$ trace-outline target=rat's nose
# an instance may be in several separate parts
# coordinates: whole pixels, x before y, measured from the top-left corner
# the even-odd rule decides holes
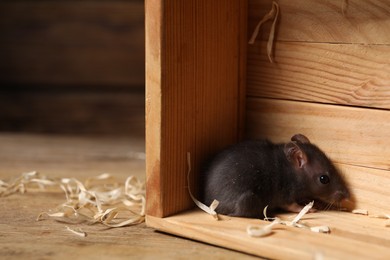
[[[345,201],[346,202],[350,201],[350,194],[347,190],[343,190],[341,191],[337,191],[333,193],[333,197],[336,201],[343,202]]]

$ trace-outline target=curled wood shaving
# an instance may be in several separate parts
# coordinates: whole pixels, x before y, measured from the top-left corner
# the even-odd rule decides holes
[[[368,215],[368,210],[362,209],[356,209],[352,210],[353,215],[354,214],[367,215]]]
[[[187,152],[187,163],[188,167],[187,178],[188,190],[191,198],[196,205],[201,209],[215,218],[213,219],[219,220],[219,218],[217,213],[215,210],[219,204],[219,201],[215,200],[214,199],[210,206],[207,206],[195,198],[195,197],[192,193],[190,187],[190,180],[189,178],[191,170],[191,163],[190,154],[191,153]]]
[[[24,173],[22,175],[8,183],[0,179],[0,197],[7,196],[15,193],[19,193],[23,194],[29,190],[35,190],[37,189],[42,190],[49,186],[55,186],[56,183],[44,177],[41,177],[37,171],[30,172]]]
[[[280,224],[281,224],[281,220],[279,218],[275,218],[271,223],[267,225],[262,227],[257,225],[249,225],[247,228],[247,234],[251,236],[252,237],[263,237],[268,235],[272,233],[272,230],[275,225]]]
[[[305,206],[293,220],[291,223],[294,225],[295,224],[312,208],[314,204],[314,201],[311,202]]]
[[[85,183],[85,187],[89,188],[102,186],[107,187],[113,187],[111,186],[117,187],[118,185],[114,177],[107,173],[103,173],[103,174],[86,179]]]
[[[282,220],[278,218],[275,218],[272,223],[268,225],[263,227],[255,225],[251,225],[247,227],[247,234],[253,237],[262,237],[268,235],[272,233],[272,228],[277,224],[278,224],[295,227],[308,229],[314,232],[321,233],[330,233],[330,228],[327,226],[320,226],[310,227],[305,224],[299,223],[298,223],[305,214],[310,211],[314,204],[314,201],[312,201],[303,208],[295,217],[292,221],[288,221]],[[263,219],[267,220],[271,220],[271,218],[268,218],[266,212],[268,207],[267,205],[264,209],[263,213],[265,218]]]
[[[267,214],[268,204],[263,210],[264,220],[268,221],[272,218],[268,218]]]
[[[31,189],[38,188],[46,192],[48,186],[52,186],[65,193],[66,201],[62,204],[53,212],[43,212],[38,215],[37,220],[41,220],[48,217],[62,222],[71,223],[76,223],[87,222],[92,224],[96,223],[100,223],[109,227],[119,227],[137,224],[143,222],[145,218],[145,183],[133,176],[127,178],[124,185],[117,182],[112,175],[105,173],[98,176],[87,179],[84,183],[74,178],[63,178],[56,180],[51,180],[34,171],[34,172],[25,173],[10,183],[4,181],[0,181],[0,196],[5,196],[19,192],[23,193]]]
[[[267,13],[257,25],[249,41],[249,44],[254,44],[255,41],[259,33],[259,31],[262,25],[269,20],[273,20],[273,22],[270,31],[267,46],[267,54],[269,59],[272,64],[273,62],[273,49],[275,33],[276,24],[279,16],[279,5],[274,0],[272,4],[272,9]]]

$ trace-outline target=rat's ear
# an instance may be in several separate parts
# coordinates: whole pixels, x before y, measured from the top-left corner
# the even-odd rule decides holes
[[[284,152],[288,160],[292,163],[298,168],[302,168],[307,162],[307,156],[295,142],[290,142],[286,144],[284,148]]]
[[[295,134],[295,135],[291,137],[291,141],[293,141],[305,144],[307,143],[308,144],[310,143],[309,139],[305,136],[301,134]]]

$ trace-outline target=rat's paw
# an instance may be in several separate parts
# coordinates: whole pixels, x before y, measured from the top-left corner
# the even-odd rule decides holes
[[[295,202],[294,203],[286,205],[285,204],[282,208],[287,211],[291,212],[298,213],[303,209],[303,206],[300,205]]]
[[[304,207],[304,206],[297,204],[299,203],[294,202],[294,203],[283,206],[282,209],[283,209],[290,212],[299,213]],[[317,210],[313,208],[312,208],[307,212],[312,213],[317,211]]]

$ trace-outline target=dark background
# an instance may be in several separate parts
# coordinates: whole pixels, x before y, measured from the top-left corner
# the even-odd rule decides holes
[[[44,1],[37,0],[25,1],[0,1],[0,132],[19,132],[65,134],[87,134],[144,136],[144,88],[145,84],[144,33],[144,0],[115,1],[105,0],[83,1],[58,0]]]

